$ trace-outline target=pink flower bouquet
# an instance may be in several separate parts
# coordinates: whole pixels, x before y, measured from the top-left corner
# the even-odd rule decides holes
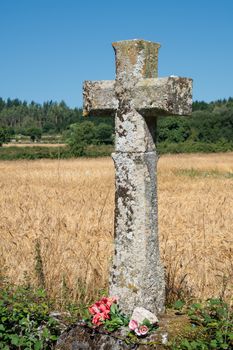
[[[123,326],[128,326],[129,318],[124,315],[120,310],[117,304],[117,297],[104,297],[96,302],[88,308],[89,314],[89,318],[88,316],[85,320],[87,326],[94,328],[101,326],[108,332],[112,332]]]
[[[145,336],[151,331],[155,329],[158,325],[150,323],[150,321],[146,319],[141,323],[137,321],[132,319],[130,320],[119,308],[116,297],[104,297],[93,304],[88,308],[88,317],[84,321],[84,325],[94,328],[101,327],[108,332],[112,332],[115,331],[121,327],[129,327],[130,332],[133,332],[136,336],[141,337]]]
[[[114,297],[112,298],[103,297],[102,299],[96,302],[96,303],[89,307],[89,311],[92,316],[92,324],[95,326],[99,326],[103,324],[107,319],[110,319],[111,307],[113,304],[117,302],[117,298]]]

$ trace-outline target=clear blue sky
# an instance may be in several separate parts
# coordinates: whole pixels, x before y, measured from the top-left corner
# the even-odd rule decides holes
[[[71,107],[82,105],[82,81],[88,80],[115,79],[114,54],[110,42],[127,39],[140,38],[161,43],[159,62],[159,76],[177,75],[190,77],[194,78],[194,99],[209,101],[233,96],[233,0],[94,0],[0,0],[0,41],[1,45],[0,62],[0,98],[17,98],[29,101],[33,100],[40,103],[49,100],[64,101]]]

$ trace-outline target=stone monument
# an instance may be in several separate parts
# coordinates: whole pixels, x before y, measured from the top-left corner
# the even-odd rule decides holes
[[[83,90],[84,100],[84,115],[115,115],[115,151],[112,155],[115,165],[116,172],[115,207],[115,252],[110,279],[110,295],[118,296],[121,309],[127,314],[131,314],[136,306],[145,308],[154,313],[160,313],[164,311],[165,294],[165,284],[164,271],[160,261],[158,230],[157,187],[157,178],[156,171],[158,156],[156,150],[156,122],[158,116],[175,115],[191,115],[192,101],[192,79],[171,76],[166,78],[157,78],[157,68],[159,44],[142,40],[127,40],[113,43],[116,56],[116,81],[85,81]]]

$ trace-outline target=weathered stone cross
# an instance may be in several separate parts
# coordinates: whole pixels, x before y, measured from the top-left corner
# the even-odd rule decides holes
[[[115,164],[116,174],[115,215],[115,253],[110,280],[110,294],[119,296],[120,306],[125,313],[131,313],[136,306],[141,306],[155,313],[164,311],[165,287],[164,271],[160,261],[158,234],[157,185],[156,167],[158,159],[155,146],[156,124],[157,117],[163,115],[187,115],[191,113],[192,99],[192,80],[173,76],[166,78],[157,78],[157,65],[159,44],[142,40],[128,40],[112,43],[116,56],[116,81],[84,81],[84,115],[105,115],[115,113],[116,151],[112,155]]]

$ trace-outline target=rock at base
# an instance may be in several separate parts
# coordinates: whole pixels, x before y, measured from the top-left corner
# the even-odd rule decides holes
[[[95,332],[89,328],[77,325],[77,326],[61,336],[58,341],[55,349],[58,350],[98,350],[127,350],[132,349],[132,345],[128,345],[123,341],[112,336],[108,334],[104,334]]]
[[[158,329],[150,335],[144,338],[138,338],[138,341],[142,344],[126,344],[124,340],[118,338],[124,338],[125,334],[117,332],[109,334],[105,334],[102,332],[94,331],[90,328],[77,325],[63,333],[57,342],[55,350],[128,350],[150,350],[154,349],[159,350],[163,350],[167,349],[167,342],[181,336],[182,337],[193,331],[189,320],[186,315],[176,315],[174,312],[170,311],[160,317]]]
[[[131,320],[135,320],[136,321],[140,324],[141,323],[146,319],[152,324],[155,324],[159,322],[158,318],[152,313],[146,309],[142,307],[136,307],[133,312],[132,317],[131,315]]]

